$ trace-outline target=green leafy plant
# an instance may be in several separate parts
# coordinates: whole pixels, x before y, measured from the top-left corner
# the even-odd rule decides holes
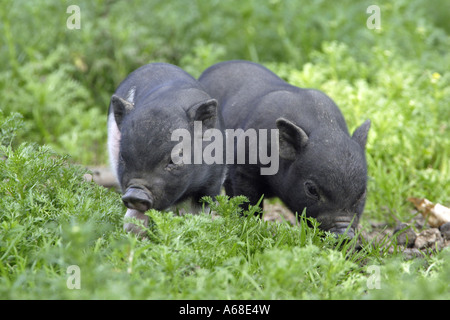
[[[144,240],[123,232],[122,227],[125,210],[118,194],[83,180],[86,170],[76,165],[106,164],[106,114],[111,95],[122,80],[134,69],[149,62],[164,61],[178,65],[197,77],[208,66],[223,60],[244,59],[262,63],[294,85],[319,89],[328,94],[340,107],[351,132],[367,118],[372,121],[367,147],[369,178],[366,209],[360,223],[366,229],[375,220],[391,224],[411,219],[414,215],[408,197],[426,197],[437,203],[450,204],[449,178],[450,58],[448,54],[450,25],[446,16],[449,1],[437,0],[432,7],[422,0],[380,3],[381,30],[371,30],[366,27],[368,3],[346,0],[338,2],[258,1],[135,1],[133,7],[122,1],[78,1],[81,11],[81,30],[70,30],[66,28],[67,2],[5,0],[0,11],[0,62],[3,67],[0,73],[0,297],[7,299],[73,299],[125,299],[129,298],[184,299],[394,299],[449,299],[449,250],[425,253],[419,258],[404,260],[394,238],[386,237],[357,245],[356,240],[348,241],[320,231],[316,222],[299,213],[299,225],[265,222],[255,216],[258,207],[248,207],[243,197],[204,199],[216,214],[176,216],[169,212],[150,211],[149,236]],[[71,264],[78,266],[81,273],[81,290],[70,289],[67,284]],[[380,290],[367,285],[378,276]]]

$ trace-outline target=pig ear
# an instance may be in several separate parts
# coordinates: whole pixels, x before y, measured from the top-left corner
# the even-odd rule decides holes
[[[363,149],[365,149],[365,147],[367,140],[368,132],[370,128],[371,122],[370,120],[366,120],[362,125],[355,130],[352,136],[352,139],[358,143],[361,147]]]
[[[111,105],[113,109],[114,114],[116,123],[120,131],[121,127],[121,124],[125,115],[132,111],[134,109],[134,105],[128,101],[116,95],[113,95],[111,99]]]
[[[203,126],[208,127],[206,128],[211,128],[215,127],[217,117],[218,109],[218,101],[214,99],[210,99],[193,106],[187,111],[188,117],[193,121],[202,121]]]
[[[279,118],[276,122],[277,127],[279,131],[279,154],[281,158],[288,160],[294,160],[298,152],[307,145],[309,139],[306,133],[298,126],[288,120],[283,118]]]

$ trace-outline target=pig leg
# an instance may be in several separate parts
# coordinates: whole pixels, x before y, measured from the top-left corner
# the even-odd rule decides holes
[[[186,200],[176,205],[172,206],[169,210],[179,215],[184,215],[189,213],[192,214],[199,214],[203,212],[208,213],[210,212],[210,208],[208,205],[201,202],[201,198],[204,196],[208,196],[209,195],[214,199],[215,195],[219,194],[217,193],[211,193],[213,194],[205,193],[201,193],[201,195],[197,196],[197,195],[189,198]]]
[[[225,184],[226,193],[230,196],[234,196],[243,195],[247,197],[250,205],[256,205],[264,193],[261,187],[265,184],[261,181],[259,181],[259,170],[256,175],[251,175],[252,170],[247,167],[234,167],[229,170],[229,174],[227,180]],[[249,209],[248,208],[248,204],[246,203],[240,206],[245,210]],[[259,205],[263,210],[263,200]]]
[[[198,208],[200,212],[204,211],[202,212],[208,213],[214,216],[216,213],[215,211],[211,210],[210,206],[205,203],[201,202],[201,198],[204,196],[208,196],[212,198],[214,202],[216,197],[216,196],[221,194],[222,187],[224,184],[225,179],[226,175],[226,172],[223,172],[223,176],[221,180],[219,181],[211,181],[210,187],[202,191],[195,197],[194,198],[194,203],[196,203]]]
[[[199,213],[199,211],[197,205],[196,207],[192,198],[189,198],[185,200],[170,207],[167,211],[172,211],[174,214],[182,216],[188,214],[194,214]]]

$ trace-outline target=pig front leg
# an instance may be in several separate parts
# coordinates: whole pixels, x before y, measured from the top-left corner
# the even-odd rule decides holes
[[[225,183],[225,188],[227,195],[232,196],[236,196],[243,195],[247,197],[250,203],[245,203],[241,206],[243,210],[247,210],[249,205],[256,205],[260,199],[262,195],[269,196],[263,192],[266,191],[262,188],[265,184],[259,177],[259,168],[254,168],[246,166],[234,166],[229,169],[229,173],[227,179]],[[263,200],[259,205],[262,211],[263,209]],[[261,217],[261,213],[257,215]]]

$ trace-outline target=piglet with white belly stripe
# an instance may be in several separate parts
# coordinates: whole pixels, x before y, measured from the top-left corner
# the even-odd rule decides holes
[[[207,195],[213,197],[219,193],[225,172],[225,165],[213,163],[213,164],[174,163],[172,159],[172,153],[178,142],[171,139],[173,130],[182,129],[193,133],[195,123],[201,122],[203,130],[217,129],[223,132],[223,121],[218,110],[217,101],[211,98],[202,88],[198,81],[178,67],[163,63],[152,63],[144,66],[131,73],[120,85],[112,97],[108,113],[108,148],[111,167],[121,188],[123,204],[128,208],[125,218],[135,218],[142,221],[146,227],[149,219],[145,214],[148,209],[165,210],[188,199],[198,206],[201,197]],[[134,224],[125,222],[125,230],[139,234],[143,230]]]

